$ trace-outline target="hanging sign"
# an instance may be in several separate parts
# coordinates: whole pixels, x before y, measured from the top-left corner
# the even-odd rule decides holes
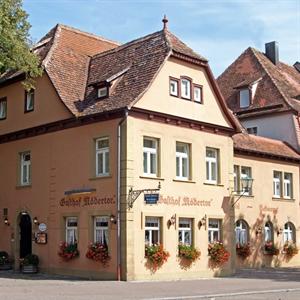
[[[47,230],[47,225],[44,223],[40,223],[38,229],[39,227],[39,231],[44,232]]]
[[[157,193],[153,193],[155,194],[144,194],[144,200],[146,204],[157,204],[157,203],[159,199],[159,194]]]

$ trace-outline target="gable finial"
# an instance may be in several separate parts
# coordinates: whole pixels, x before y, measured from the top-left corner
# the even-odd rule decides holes
[[[168,20],[165,14],[163,20],[162,18],[163,26],[163,30],[167,30],[167,26]]]

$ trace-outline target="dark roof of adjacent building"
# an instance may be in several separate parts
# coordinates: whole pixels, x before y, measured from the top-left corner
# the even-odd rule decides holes
[[[233,136],[234,148],[235,152],[237,153],[256,156],[267,157],[277,159],[287,160],[300,161],[300,156],[298,152],[293,148],[285,142],[264,137],[243,133],[238,133]]]
[[[235,113],[241,117],[253,116],[258,114],[285,111],[289,111],[300,112],[300,74],[295,67],[279,62],[275,65],[265,54],[253,48],[249,47],[218,77],[217,81],[228,106]],[[249,107],[240,109],[239,104],[238,92],[240,88],[249,86],[257,81],[257,88],[255,94]]]

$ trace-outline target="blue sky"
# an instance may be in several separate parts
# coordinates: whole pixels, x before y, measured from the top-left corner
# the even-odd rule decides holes
[[[161,29],[162,25],[161,19],[165,13],[169,20],[169,29],[191,47],[208,59],[215,75],[219,75],[242,51],[251,46],[264,52],[264,43],[275,40],[279,42],[280,60],[291,64],[300,59],[300,0],[160,0],[138,0],[23,0],[25,9],[29,14],[29,20],[32,26],[31,31],[32,40],[36,41],[58,23],[64,24],[123,43]]]

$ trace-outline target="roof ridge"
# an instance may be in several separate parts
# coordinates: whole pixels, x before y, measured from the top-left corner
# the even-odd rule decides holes
[[[250,47],[255,57],[263,69],[266,73],[268,77],[269,77],[271,81],[282,97],[283,99],[289,107],[293,110],[294,110],[293,106],[290,103],[285,95],[282,91],[281,89],[276,83],[270,73],[264,65],[264,64],[258,56],[257,52],[259,52],[261,54],[265,55],[265,54],[255,49]]]
[[[84,31],[81,30],[68,25],[63,24],[59,23],[58,22],[57,26],[66,30],[72,31],[72,32],[87,36],[91,38],[92,38],[103,41],[114,44],[119,45],[121,45],[121,43],[116,41],[111,40],[95,34]]]
[[[53,41],[51,46],[46,55],[44,59],[41,63],[44,67],[45,68],[50,60],[53,52],[58,43],[59,35],[59,34],[61,30],[58,24],[53,28],[55,28],[53,36]]]
[[[127,48],[133,45],[151,38],[153,36],[157,34],[162,32],[164,30],[160,30],[142,37],[135,39],[119,46],[115,48],[99,53],[92,56],[92,58],[96,58],[101,57],[107,55],[111,53],[115,53],[122,50]]]

